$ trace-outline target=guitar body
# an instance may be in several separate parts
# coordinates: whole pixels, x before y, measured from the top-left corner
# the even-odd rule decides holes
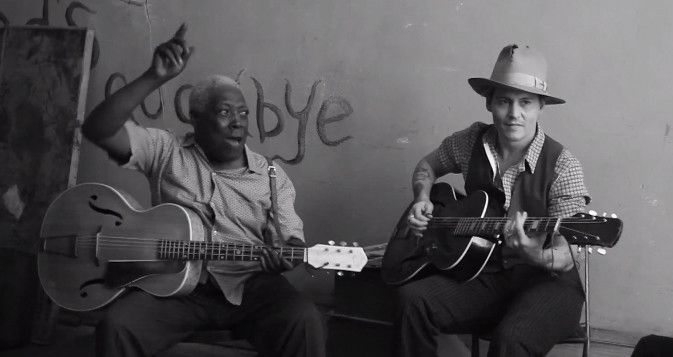
[[[383,259],[381,271],[383,280],[388,284],[399,285],[425,274],[439,271],[458,281],[468,281],[476,277],[483,269],[494,250],[496,246],[493,239],[489,240],[478,236],[457,236],[452,234],[450,229],[437,226],[430,225],[421,238],[415,238],[408,228],[407,218],[410,212],[411,204],[399,220],[394,233],[387,246]],[[486,193],[482,191],[478,191],[465,198],[459,197],[451,186],[445,183],[437,183],[432,188],[430,199],[434,206],[433,217],[484,217],[498,214],[495,210],[489,209],[489,199]]]
[[[202,265],[201,261],[162,260],[158,257],[156,239],[202,241],[204,236],[204,228],[199,217],[194,212],[174,204],[162,204],[147,210],[141,210],[139,205],[129,197],[109,186],[95,183],[85,183],[72,188],[60,194],[46,211],[41,230],[41,245],[38,255],[38,272],[41,283],[48,296],[59,305],[67,309],[78,311],[87,311],[102,307],[131,287],[136,287],[160,297],[188,294],[198,283]]]

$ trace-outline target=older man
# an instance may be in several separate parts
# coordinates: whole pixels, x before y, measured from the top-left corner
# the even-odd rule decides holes
[[[148,70],[95,108],[84,123],[83,132],[88,139],[107,151],[110,157],[125,167],[141,171],[149,180],[153,204],[172,202],[194,209],[210,229],[212,240],[226,240],[247,244],[262,245],[270,239],[292,245],[303,245],[303,223],[294,210],[295,189],[285,172],[278,166],[275,184],[267,172],[269,164],[264,157],[248,149],[245,145],[248,131],[248,107],[238,84],[226,76],[212,76],[196,85],[190,94],[190,117],[195,131],[180,139],[164,130],[143,127],[126,120],[147,95],[183,71],[193,51],[183,39],[187,28],[183,24],[173,38],[157,47]],[[299,294],[280,273],[291,268],[291,264],[271,250],[265,250],[260,264],[253,262],[209,262],[196,289],[189,296],[168,298],[155,297],[141,291],[132,291],[112,305],[96,329],[96,351],[98,356],[135,356],[156,355],[199,329],[227,328],[248,339],[263,356],[325,356],[322,319],[312,302]]]
[[[408,221],[416,235],[422,235],[427,228],[434,208],[430,200],[430,190],[436,179],[448,173],[463,173],[467,194],[483,189],[511,219],[505,229],[505,244],[499,246],[484,271],[475,279],[462,284],[442,275],[434,275],[400,286],[397,320],[401,356],[436,356],[436,343],[434,337],[437,333],[463,333],[493,331],[488,356],[543,356],[558,341],[570,334],[579,321],[583,299],[583,293],[570,246],[562,235],[554,235],[548,239],[526,233],[523,224],[528,214],[538,216],[566,217],[583,210],[589,200],[580,163],[568,150],[545,134],[538,119],[546,105],[565,103],[547,92],[546,61],[540,53],[527,46],[510,45],[501,50],[490,78],[470,78],[469,83],[476,92],[486,98],[486,109],[491,113],[493,124],[476,123],[447,137],[438,148],[420,161],[413,174],[413,188],[415,199]]]

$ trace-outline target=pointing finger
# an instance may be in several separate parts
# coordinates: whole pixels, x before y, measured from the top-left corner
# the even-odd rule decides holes
[[[176,32],[174,36],[174,38],[179,39],[183,39],[187,29],[187,27],[186,23],[182,23],[178,30]]]

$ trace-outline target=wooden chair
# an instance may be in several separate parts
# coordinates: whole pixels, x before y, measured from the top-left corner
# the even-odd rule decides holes
[[[568,337],[557,343],[559,344],[582,344],[583,348],[582,357],[587,357],[589,353],[591,341],[590,320],[590,311],[589,266],[589,260],[590,248],[583,249],[585,263],[584,264],[584,288],[585,292],[584,315],[583,319],[573,333]],[[489,333],[483,334],[472,334],[472,338],[471,357],[480,357],[479,344],[480,339],[490,341],[491,337]]]

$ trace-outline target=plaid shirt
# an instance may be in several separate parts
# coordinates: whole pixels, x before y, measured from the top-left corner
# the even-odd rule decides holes
[[[580,163],[568,150],[564,148],[555,165],[553,183],[549,191],[548,213],[549,217],[568,217],[584,210],[590,199],[589,193],[584,183],[584,176]],[[493,126],[482,136],[482,143],[492,169],[495,186],[504,192],[506,199],[503,209],[507,210],[510,204],[512,188],[518,174],[526,170],[533,173],[544,142],[545,134],[539,122],[536,134],[526,153],[520,162],[511,166],[501,176],[498,162],[499,156],[496,146],[497,131]],[[440,167],[437,173],[437,177],[450,173],[462,173],[464,178],[466,178],[473,147],[478,137],[479,133],[487,124],[476,122],[468,128],[453,134],[444,139],[439,147],[433,151],[434,161],[440,163]]]
[[[131,160],[123,166],[143,172],[149,180],[153,205],[170,202],[190,208],[199,214],[214,241],[253,245],[263,245],[263,231],[268,224],[267,213],[271,208],[269,176],[267,172],[268,162],[264,157],[245,148],[248,167],[235,170],[213,170],[203,152],[190,134],[181,139],[164,130],[143,127],[129,121],[124,125],[129,135],[132,152]],[[207,268],[220,287],[228,301],[236,305],[241,303],[244,283],[253,272],[261,270],[259,262],[208,261]],[[276,165],[278,210],[277,215],[282,237],[286,241],[294,237],[304,241],[303,222],[294,210],[295,190],[292,183],[282,168]]]

